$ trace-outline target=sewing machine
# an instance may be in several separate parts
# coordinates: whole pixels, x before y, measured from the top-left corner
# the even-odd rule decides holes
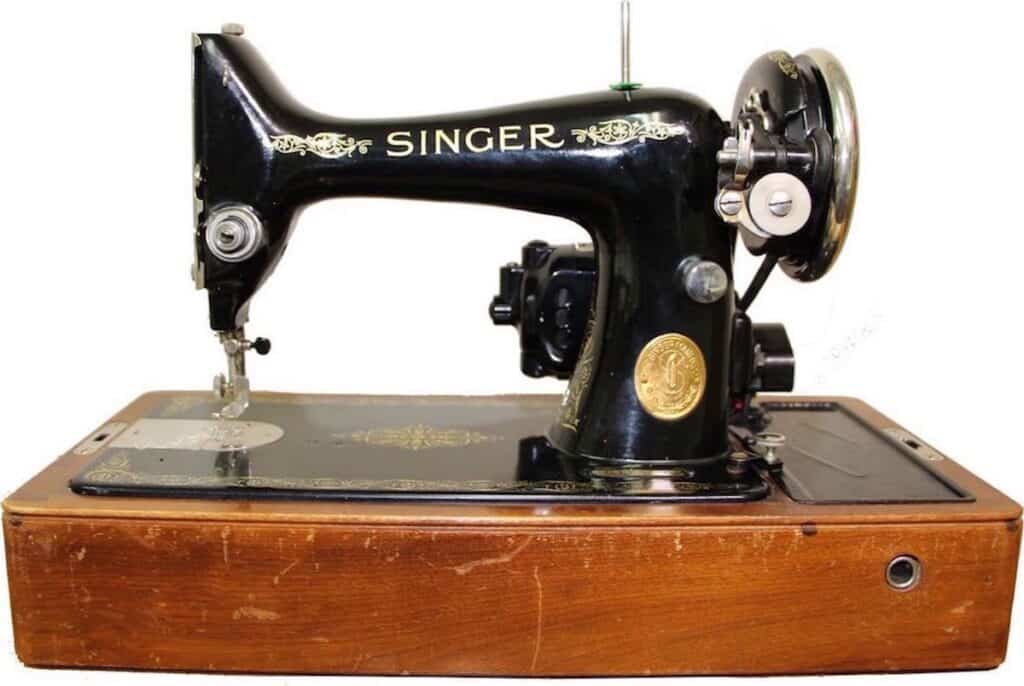
[[[771,395],[794,388],[794,352],[783,325],[752,322],[747,310],[773,270],[807,283],[827,275],[849,231],[857,185],[858,131],[851,85],[838,59],[824,51],[768,53],[747,69],[726,119],[695,95],[633,83],[629,69],[628,3],[624,3],[622,79],[604,91],[477,112],[423,118],[352,120],[316,114],[289,97],[237,25],[193,37],[195,285],[208,293],[209,322],[228,364],[210,392],[156,392],[137,399],[6,501],[4,520],[17,650],[29,665],[251,672],[594,675],[723,673],[748,674],[992,668],[1004,658],[1020,538],[1020,507],[911,433],[856,399]],[[316,396],[256,392],[247,373],[246,354],[270,352],[270,341],[245,335],[255,296],[280,262],[304,208],[324,198],[370,196],[488,204],[565,217],[587,229],[590,244],[523,246],[521,261],[503,266],[489,312],[492,322],[518,330],[523,374],[567,380],[564,395],[467,397]],[[749,287],[738,289],[732,269],[737,242],[764,261]]]

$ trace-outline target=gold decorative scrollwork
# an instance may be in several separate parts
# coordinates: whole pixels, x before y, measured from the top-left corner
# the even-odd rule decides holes
[[[615,119],[594,124],[585,129],[572,129],[572,133],[576,138],[577,142],[583,143],[589,140],[593,145],[621,145],[636,140],[644,143],[647,139],[656,140],[663,140],[685,134],[685,128],[679,125],[669,124],[663,122],[651,121],[643,122],[624,119]]]
[[[356,152],[364,155],[372,144],[372,139],[358,139],[343,133],[321,132],[316,134],[303,137],[290,134],[274,136],[270,140],[275,151],[286,154],[297,153],[301,156],[308,152],[323,158],[332,159],[344,157],[350,157]]]
[[[236,487],[305,490],[393,491],[480,492],[590,492],[587,483],[563,480],[524,481],[454,480],[374,479],[341,479],[329,477],[289,478],[254,476],[228,476],[189,474],[154,474],[134,471],[128,454],[118,453],[103,460],[84,476],[84,481],[96,484],[158,486],[179,488],[198,487]]]
[[[584,395],[589,387],[594,368],[594,336],[592,331],[594,315],[592,310],[585,334],[585,340],[570,382],[564,392],[559,414],[559,425],[576,432],[580,421],[579,411]]]
[[[130,459],[126,453],[120,452],[111,455],[98,464],[84,476],[86,480],[100,483],[123,482],[137,482],[138,480],[132,470]]]
[[[422,424],[416,424],[398,428],[384,428],[374,429],[333,436],[337,438],[344,439],[373,446],[396,448],[404,450],[417,451],[440,448],[464,447],[481,443],[497,441],[500,437],[477,432],[458,429],[438,429]]]

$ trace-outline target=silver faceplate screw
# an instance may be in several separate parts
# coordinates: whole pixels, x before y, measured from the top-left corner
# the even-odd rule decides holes
[[[722,214],[729,216],[736,216],[741,210],[744,202],[742,194],[738,191],[728,191],[720,197],[719,204],[719,208]]]
[[[227,384],[227,380],[223,374],[218,374],[213,377],[212,388],[214,393],[217,398],[222,399],[226,397],[228,389]]]
[[[780,190],[772,193],[769,199],[768,206],[769,210],[774,216],[781,217],[785,217],[791,212],[793,204],[792,197],[785,191]]]

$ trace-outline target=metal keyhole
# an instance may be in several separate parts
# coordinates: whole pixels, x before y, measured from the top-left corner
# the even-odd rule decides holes
[[[922,566],[918,558],[911,555],[901,555],[891,559],[886,568],[886,579],[889,586],[895,590],[904,591],[910,590],[920,582]]]

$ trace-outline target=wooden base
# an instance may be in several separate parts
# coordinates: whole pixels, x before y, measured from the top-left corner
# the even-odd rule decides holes
[[[239,672],[379,674],[526,675],[762,674],[994,668],[1004,659],[1021,534],[1020,507],[946,458],[934,468],[977,496],[973,503],[894,505],[810,505],[794,503],[777,490],[766,501],[742,504],[664,505],[557,505],[365,503],[122,498],[74,495],[67,481],[92,458],[68,453],[5,501],[4,525],[16,649],[27,665]],[[899,554],[912,554],[922,562],[922,581],[909,591],[895,591],[886,584],[885,566]],[[131,423],[161,399],[160,393],[140,398],[112,419]],[[897,425],[855,400],[857,414],[877,427]]]

